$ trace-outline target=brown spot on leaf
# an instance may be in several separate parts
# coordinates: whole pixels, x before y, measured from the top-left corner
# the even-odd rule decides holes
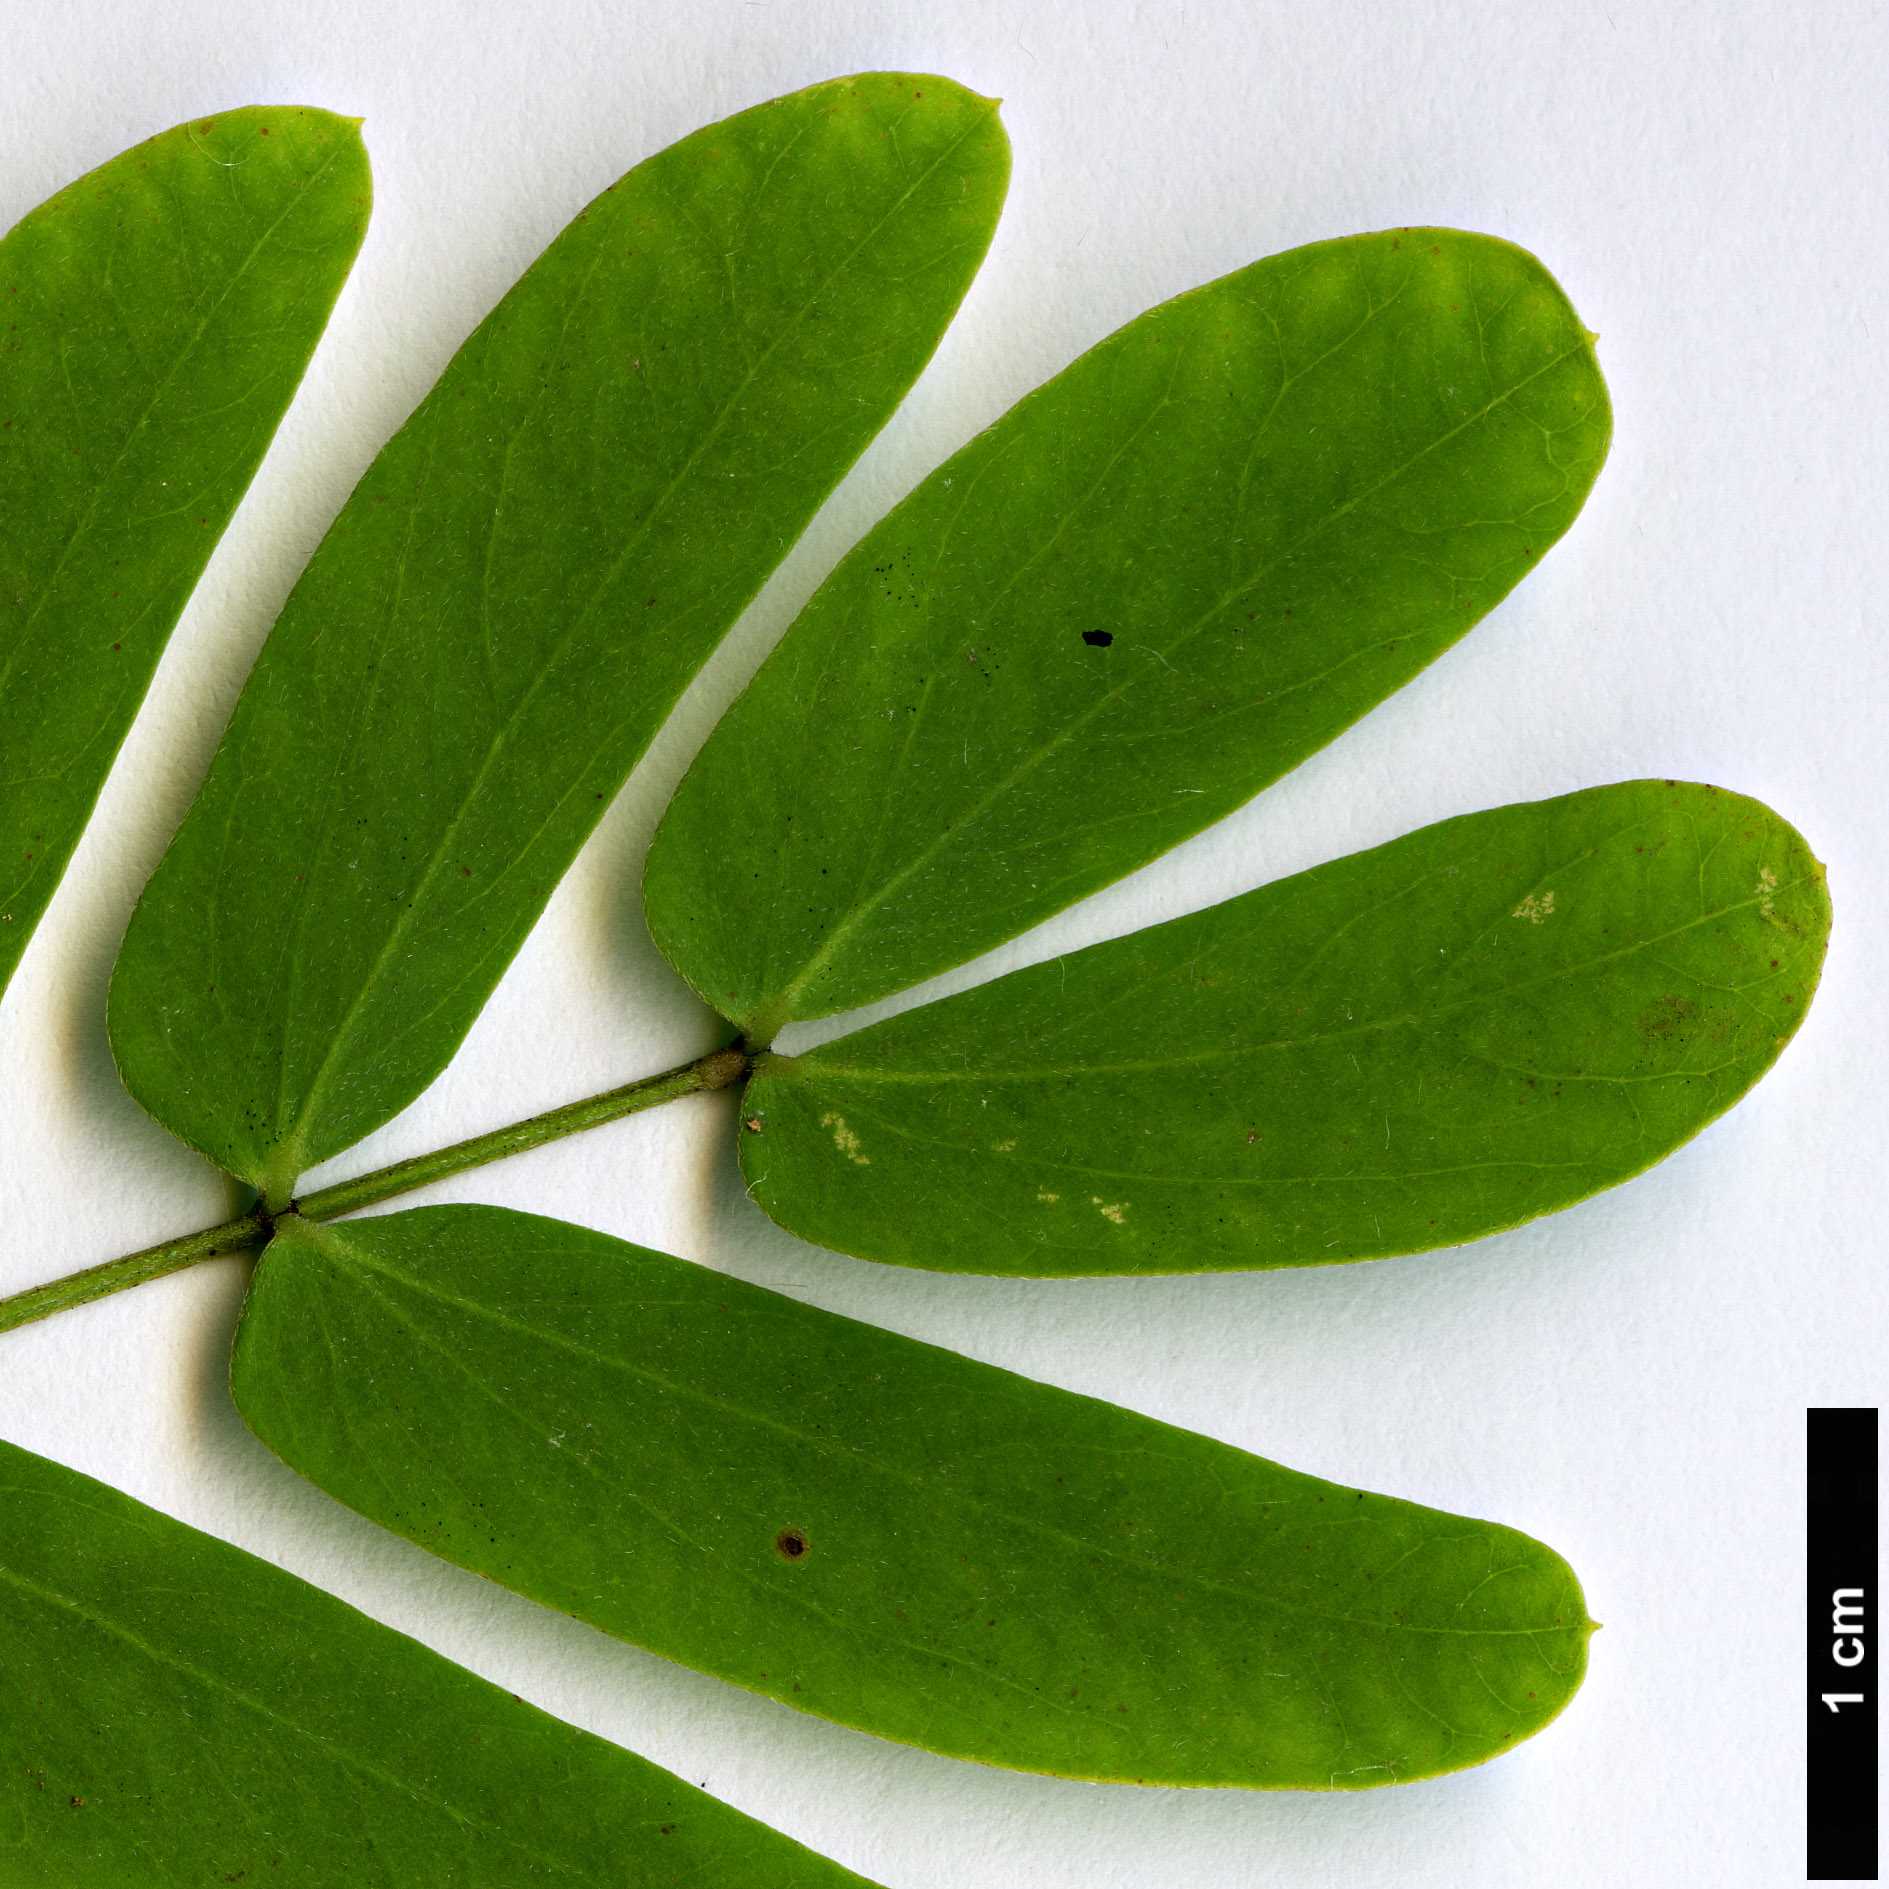
[[[1647,1044],[1671,1042],[1681,1032],[1698,1011],[1698,1003],[1676,996],[1667,996],[1659,999],[1644,1009],[1636,1021]]]

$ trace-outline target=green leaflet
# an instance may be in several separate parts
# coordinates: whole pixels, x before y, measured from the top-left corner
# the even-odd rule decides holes
[[[992,104],[941,78],[878,74],[820,85],[701,130],[638,167],[580,214],[464,345],[440,382],[368,471],[290,598],[243,695],[204,789],[136,912],[111,989],[111,1039],[132,1094],[167,1127],[281,1204],[298,1174],[397,1114],[447,1063],[566,867],[687,682],[923,368],[987,247],[1008,175],[1008,149]]]
[[[0,1441],[0,1878],[12,1889],[127,1889],[127,1884],[252,1882],[511,1889],[522,1883],[831,1889],[862,1881],[637,1757],[550,1717],[282,1571],[75,1473]]]
[[[1265,260],[1150,311],[1092,350],[946,463],[864,539],[826,582],[698,756],[659,829],[644,879],[652,935],[693,987],[759,1045],[785,1023],[868,1003],[993,947],[1201,830],[1309,756],[1456,641],[1522,578],[1575,517],[1606,453],[1612,419],[1590,338],[1556,283],[1530,255],[1497,239],[1443,230],[1403,230],[1319,244]]]
[[[1522,1534],[1303,1476],[1202,1437],[799,1304],[723,1275],[571,1226],[493,1208],[461,1205],[323,1227],[285,1219],[254,1280],[237,1340],[231,1380],[243,1415],[277,1454],[354,1508],[441,1555],[613,1633],[813,1713],[956,1756],[1080,1777],[1180,1784],[1349,1789],[1452,1771],[1498,1754],[1552,1719],[1580,1684],[1590,1629],[1577,1580],[1557,1555]]]
[[[742,1166],[753,1196],[771,1216],[806,1239],[865,1257],[946,1270],[1042,1275],[1259,1267],[1371,1258],[1463,1242],[1566,1206],[1645,1170],[1730,1107],[1776,1059],[1814,995],[1831,916],[1821,868],[1794,830],[1759,803],[1704,786],[1639,781],[1450,820],[1169,923],[1017,972],[793,1058],[764,1057],[743,1103]]]
[[[359,246],[367,221],[372,187],[356,121],[301,107],[256,107],[193,121],[151,139],[86,175],[28,214],[0,243],[0,989],[4,989],[65,867],[179,614],[286,410]]]

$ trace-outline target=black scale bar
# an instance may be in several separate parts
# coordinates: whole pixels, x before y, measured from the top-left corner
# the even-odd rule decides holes
[[[1807,1881],[1877,1881],[1878,1634],[1881,1628],[1877,1591],[1877,1410],[1873,1408],[1814,1408],[1807,1410],[1807,1730]]]

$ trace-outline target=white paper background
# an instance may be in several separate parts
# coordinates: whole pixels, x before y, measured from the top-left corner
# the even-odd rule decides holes
[[[918,389],[730,639],[566,881],[453,1068],[407,1115],[325,1172],[333,1179],[665,1066],[711,1045],[711,1024],[649,945],[633,892],[654,819],[694,747],[824,572],[887,504],[1032,385],[1146,305],[1271,251],[1361,229],[1431,221],[1500,233],[1541,255],[1599,334],[1619,425],[1611,461],[1581,519],[1533,578],[1450,656],[1241,815],[947,984],[1181,912],[1450,814],[1644,774],[1708,780],[1764,798],[1827,860],[1838,921],[1821,998],[1781,1064],[1740,1108],[1646,1178],[1521,1232],[1444,1254],[1320,1272],[1048,1284],[882,1270],[805,1247],[763,1222],[734,1179],[727,1098],[697,1099],[414,1196],[494,1201],[567,1217],[1216,1436],[1312,1472],[1517,1525],[1567,1554],[1604,1623],[1583,1694],[1549,1731],[1493,1766],[1435,1782],[1349,1797],[1142,1790],[1009,1775],[871,1741],[669,1665],[497,1591],[358,1521],[278,1465],[233,1414],[224,1370],[244,1269],[226,1260],[0,1340],[0,1432],[284,1565],[567,1718],[620,1741],[894,1889],[1027,1885],[1409,1885],[1774,1884],[1802,1878],[1802,1410],[1882,1397],[1885,951],[1882,613],[1889,323],[1881,130],[1889,29],[1877,4],[1157,5],[739,0],[659,4],[12,3],[0,71],[0,228],[83,170],[182,118],[248,102],[305,102],[366,116],[378,204],[365,249],[298,401],[184,620],[68,877],[0,1012],[0,1293],[224,1217],[225,1186],[127,1100],[103,1039],[105,979],[132,902],[193,790],[270,618],[353,482],[489,305],[587,198],[650,151],[706,121],[834,74],[884,67],[942,71],[1003,100],[1016,174],[992,256]]]

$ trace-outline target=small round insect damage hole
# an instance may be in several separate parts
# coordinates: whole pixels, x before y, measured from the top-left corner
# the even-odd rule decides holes
[[[804,1558],[808,1554],[809,1544],[805,1532],[798,1528],[789,1527],[782,1530],[775,1539],[775,1550],[784,1558],[792,1561]]]

